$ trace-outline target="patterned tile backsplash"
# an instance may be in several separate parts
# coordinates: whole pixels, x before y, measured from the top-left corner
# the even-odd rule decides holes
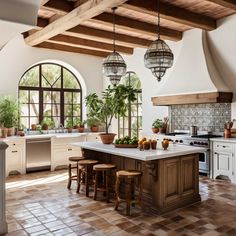
[[[188,130],[191,125],[197,126],[199,131],[206,131],[219,132],[223,131],[225,122],[231,119],[231,103],[217,103],[215,104],[201,104],[179,105],[173,105],[170,107],[171,127],[171,131],[178,130]]]

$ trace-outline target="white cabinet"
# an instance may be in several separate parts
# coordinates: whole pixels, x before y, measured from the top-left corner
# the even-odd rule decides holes
[[[86,135],[86,141],[91,142],[96,141],[100,141],[99,133],[90,133]]]
[[[51,140],[51,169],[52,171],[56,169],[66,167],[69,163],[69,157],[76,156],[82,156],[81,149],[82,148],[72,145],[71,143],[84,141],[86,140],[86,136],[84,135],[77,137],[71,137],[61,138],[53,137]]]
[[[5,141],[8,146],[7,150],[6,151],[6,176],[8,176],[10,174],[14,174],[18,173],[23,174],[26,172],[25,153],[25,139],[23,138],[13,138],[6,141]]]
[[[213,151],[212,155],[213,159],[212,165],[213,163],[213,177],[214,179],[219,176],[226,176],[230,179],[232,183],[236,183],[235,172],[235,145],[234,143],[220,142],[213,142]]]

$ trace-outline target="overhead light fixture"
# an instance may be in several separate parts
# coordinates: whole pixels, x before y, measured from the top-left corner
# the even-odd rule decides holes
[[[151,43],[144,56],[144,62],[146,67],[152,71],[153,75],[157,78],[158,82],[160,82],[162,77],[165,75],[167,69],[171,68],[173,64],[174,56],[171,50],[164,40],[160,39],[160,4],[159,0],[157,1],[158,7],[158,20],[157,33],[158,39]]]
[[[117,9],[115,6],[113,9],[112,7],[113,13],[113,52],[104,60],[103,65],[103,75],[109,78],[112,85],[115,86],[120,82],[122,76],[124,76],[126,72],[126,69],[127,67],[125,62],[121,55],[117,52],[116,53],[115,40],[115,10]]]

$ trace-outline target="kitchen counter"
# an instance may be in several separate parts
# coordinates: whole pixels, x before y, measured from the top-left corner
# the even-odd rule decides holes
[[[117,166],[117,170],[136,170],[142,172],[143,194],[143,208],[150,212],[150,210],[158,214],[162,213],[192,204],[201,200],[199,193],[199,166],[198,162],[199,158],[199,153],[205,150],[204,148],[198,148],[189,146],[177,145],[172,145],[165,151],[159,147],[157,150],[147,150],[141,151],[137,148],[116,148],[112,145],[106,145],[99,142],[77,142],[71,144],[82,148],[83,156],[88,159],[94,159],[99,161],[99,163],[112,163]],[[121,184],[121,191],[125,189],[126,185],[123,181]]]
[[[127,157],[143,161],[149,161],[163,159],[173,157],[186,155],[191,154],[204,152],[206,148],[195,147],[180,145],[174,145],[170,144],[169,148],[167,150],[163,150],[163,148],[159,148],[156,150],[147,150],[141,151],[137,148],[115,148],[113,144],[109,145],[103,144],[100,142],[80,142],[76,143],[73,143],[73,145],[78,146],[82,148],[91,150],[96,151],[103,152],[120,156]]]
[[[210,141],[214,141],[225,142],[229,142],[236,143],[236,138],[227,138],[221,137],[219,138],[211,138]]]

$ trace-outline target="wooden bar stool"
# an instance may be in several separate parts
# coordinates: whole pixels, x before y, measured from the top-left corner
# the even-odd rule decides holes
[[[79,193],[82,180],[84,180],[83,183],[84,181],[86,192],[86,196],[89,197],[89,186],[93,185],[93,165],[97,164],[98,162],[97,160],[85,159],[84,160],[80,160],[78,163],[79,166],[78,171],[78,186],[77,193]]]
[[[131,170],[121,170],[116,172],[116,185],[115,187],[116,195],[115,210],[117,210],[121,201],[125,201],[126,203],[126,214],[129,215],[130,215],[130,208],[131,204],[133,204],[138,203],[142,208],[142,173],[141,171]],[[120,182],[121,178],[128,180],[128,187],[125,191],[126,199],[122,199],[120,196],[120,192],[119,190],[120,186]],[[139,192],[138,197],[139,198],[135,199],[135,180],[137,180],[138,181],[137,186],[139,188]]]
[[[77,181],[77,193],[78,191],[78,181],[79,167],[78,162],[83,159],[85,158],[83,157],[69,157],[69,161],[72,162],[76,162],[76,163],[75,167],[74,165],[70,163],[68,169],[68,183],[67,188],[69,189],[71,188],[71,184],[73,180]],[[72,170],[72,169],[76,169],[76,175],[73,175]]]
[[[109,201],[109,196],[112,189],[112,180],[114,180],[114,178],[112,178],[112,170],[113,172],[116,168],[116,165],[112,164],[97,164],[93,166],[93,169],[95,173],[94,192],[94,200],[96,200],[98,191],[103,192],[106,197],[107,201],[108,203]],[[102,178],[101,185],[99,182],[99,174],[102,174]],[[114,185],[113,183],[113,187],[114,189]],[[100,185],[102,186],[99,186]]]

